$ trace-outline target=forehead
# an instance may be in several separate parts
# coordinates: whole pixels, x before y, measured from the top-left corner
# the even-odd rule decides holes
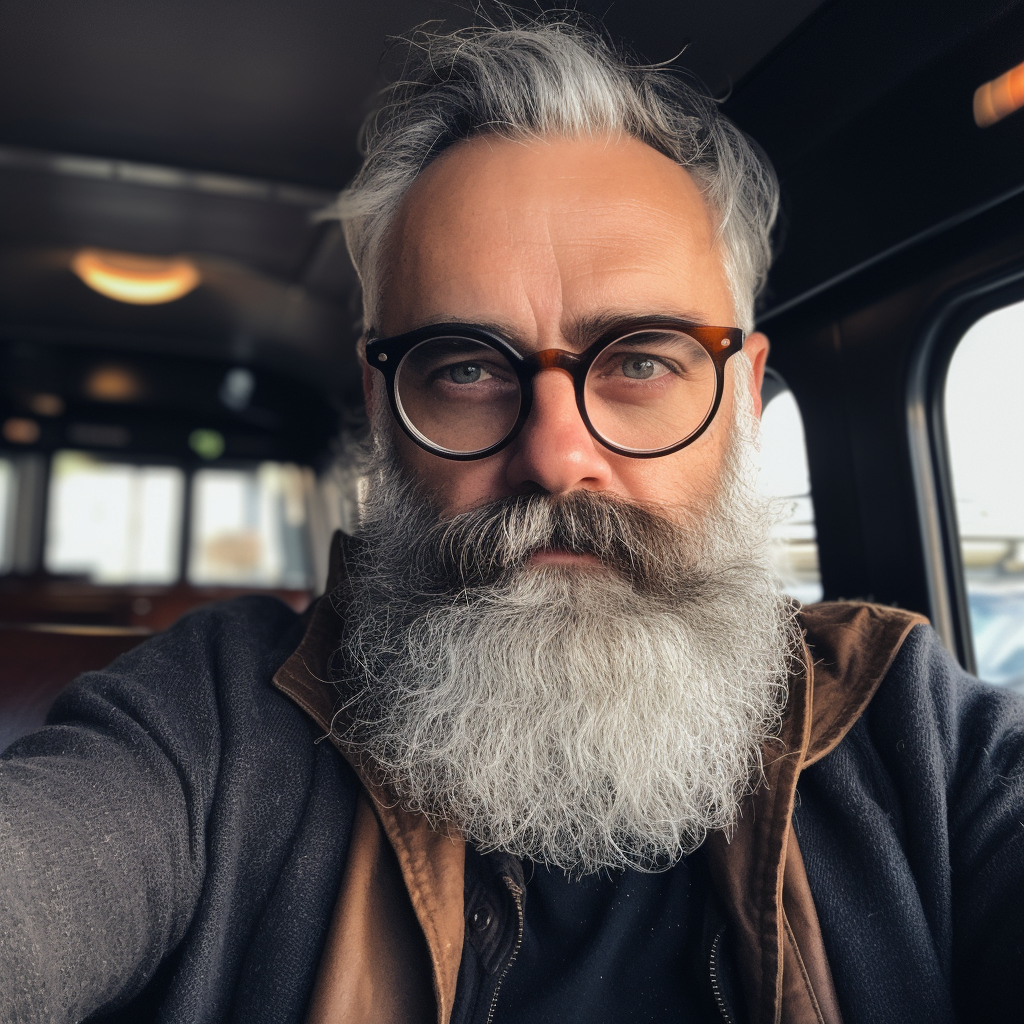
[[[487,136],[456,145],[427,167],[404,198],[388,238],[380,309],[382,330],[390,335],[433,321],[451,319],[502,324],[525,341],[554,341],[553,334],[569,332],[572,322],[603,312],[676,314],[724,324],[733,322],[732,304],[712,218],[696,184],[683,168],[648,146],[630,138],[511,140]]]

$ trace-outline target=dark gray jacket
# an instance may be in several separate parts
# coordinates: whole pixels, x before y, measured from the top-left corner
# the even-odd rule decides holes
[[[302,639],[303,622],[275,599],[251,597],[190,615],[168,631],[76,682],[56,703],[46,728],[19,741],[0,758],[0,1015],[3,1021],[154,1020],[172,1022],[302,1022],[346,861],[358,783],[348,765],[301,709],[271,686],[271,676]],[[1024,972],[1024,701],[967,678],[924,626],[913,629],[867,710],[837,748],[801,775],[795,825],[846,1023],[1012,1019],[1021,1015]]]

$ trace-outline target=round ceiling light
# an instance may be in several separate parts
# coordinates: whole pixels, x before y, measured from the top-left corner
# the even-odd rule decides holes
[[[142,396],[144,390],[140,379],[132,370],[118,366],[102,366],[90,373],[84,382],[84,390],[89,397],[99,401],[110,402],[120,402],[136,400]]]
[[[95,249],[82,249],[71,260],[71,269],[88,287],[107,297],[121,302],[144,305],[166,303],[179,299],[197,287],[201,279],[199,271],[191,261],[182,257],[164,258]]]

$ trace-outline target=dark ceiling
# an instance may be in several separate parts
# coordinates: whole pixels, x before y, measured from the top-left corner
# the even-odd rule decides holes
[[[728,113],[764,146],[779,173],[783,195],[782,230],[764,309],[769,318],[908,246],[922,246],[954,224],[1015,196],[1024,186],[1024,112],[983,130],[973,122],[974,89],[1024,61],[1024,4],[1019,0],[860,2],[832,0],[748,75],[725,106]]]
[[[160,164],[338,189],[349,179],[357,164],[356,133],[373,93],[383,84],[388,62],[381,61],[386,39],[435,18],[455,26],[470,21],[469,4],[428,0],[393,0],[371,3],[331,0],[173,0],[164,4],[145,0],[9,0],[0,9],[0,141],[10,145]],[[713,90],[723,94],[819,4],[821,0],[716,0],[715,4],[637,0],[621,4],[603,1],[581,3],[581,9],[603,16],[610,34],[649,61],[671,60],[686,48],[680,63],[702,76]]]

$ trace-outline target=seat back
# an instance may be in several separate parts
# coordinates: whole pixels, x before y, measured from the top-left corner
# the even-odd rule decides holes
[[[49,709],[62,689],[81,673],[105,667],[118,655],[134,647],[149,635],[149,630],[117,627],[45,625],[0,625],[0,750],[4,749],[17,738],[41,726]]]

